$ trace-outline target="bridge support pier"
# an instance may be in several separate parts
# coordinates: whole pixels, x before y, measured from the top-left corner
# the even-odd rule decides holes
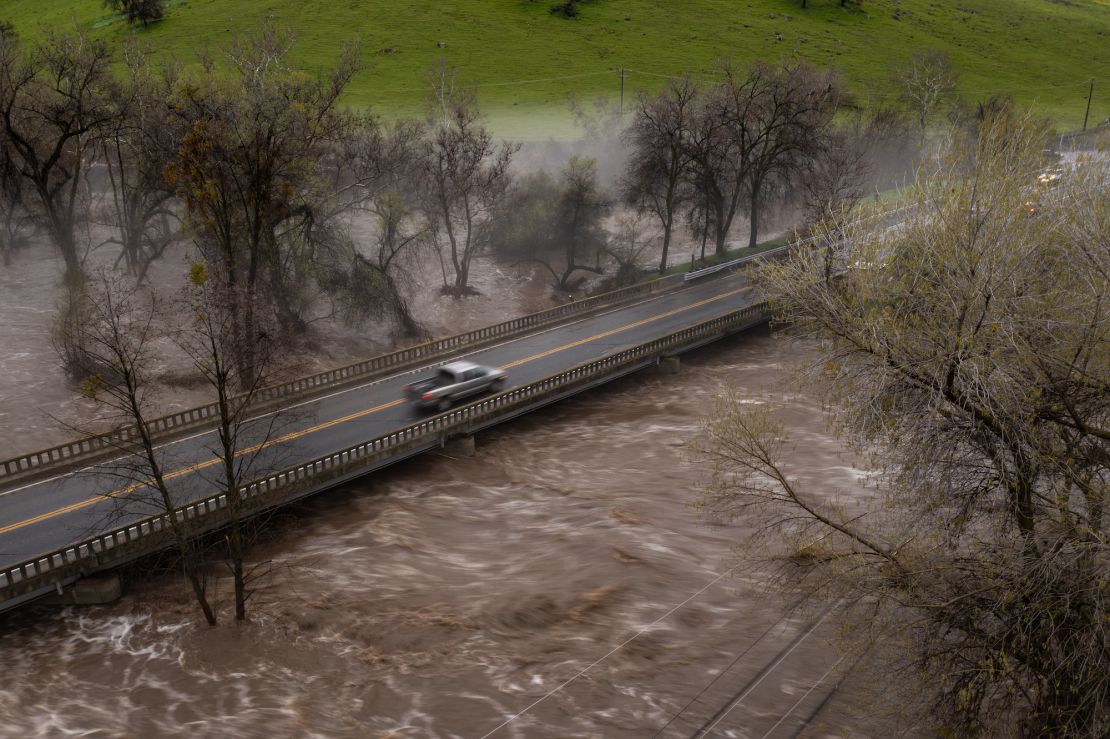
[[[112,573],[80,579],[70,587],[62,590],[58,593],[40,599],[36,602],[46,605],[97,605],[111,603],[119,599],[122,593],[121,581],[117,574]]]
[[[470,434],[450,439],[444,444],[443,449],[444,453],[451,456],[464,457],[474,457],[476,450],[475,435]]]
[[[681,367],[679,356],[671,356],[669,357],[662,357],[659,359],[658,366],[660,372],[664,374],[671,375],[678,374]]]

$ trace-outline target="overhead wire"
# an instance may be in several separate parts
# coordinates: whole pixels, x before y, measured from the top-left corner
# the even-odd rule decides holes
[[[843,662],[847,655],[843,655],[832,664],[819,679],[813,683],[810,687],[776,722],[763,736],[762,739],[767,739],[812,693],[816,688],[820,686],[837,667]]]
[[[708,735],[736,706],[740,705],[765,678],[820,626],[832,611],[839,606],[839,602],[827,606],[816,620],[810,624],[806,631],[795,637],[790,644],[781,651],[772,662],[768,664],[754,677],[721,709],[709,719],[692,735],[690,739],[699,739]]]
[[[566,680],[482,736],[482,739],[486,739],[491,736],[558,692],[585,674],[590,670],[680,609],[699,596],[726,576],[730,574],[739,567],[741,562],[723,571],[690,596],[647,625],[642,627],[627,639],[619,644],[571,677]]]
[[[789,606],[779,618],[743,650],[739,653],[725,669],[721,671],[677,712],[653,735],[653,739],[658,737],[711,687],[726,674],[745,656],[769,634],[779,626],[804,600],[799,600]]]

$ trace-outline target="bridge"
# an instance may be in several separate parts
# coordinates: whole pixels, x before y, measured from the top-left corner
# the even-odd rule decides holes
[[[274,509],[494,425],[768,320],[767,308],[749,284],[738,262],[725,268],[669,277],[422,345],[266,389],[259,396],[252,432],[262,441],[257,454],[257,476],[240,493],[250,515]],[[149,423],[160,444],[167,481],[178,507],[173,513],[120,505],[140,484],[133,483],[136,466],[120,453],[134,437],[134,429],[124,428],[0,462],[0,612],[56,591],[86,576],[124,564],[172,544],[169,515],[177,516],[194,536],[215,530],[230,522],[229,500],[217,490],[218,464],[212,420],[218,412],[213,403],[160,418]],[[403,387],[417,374],[453,357],[506,368],[510,378],[504,390],[431,417],[419,414],[403,399]],[[275,435],[270,425],[276,417],[284,420]]]

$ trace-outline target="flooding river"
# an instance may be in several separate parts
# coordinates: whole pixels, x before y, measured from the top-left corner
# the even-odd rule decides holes
[[[251,554],[269,567],[245,625],[231,623],[227,580],[215,582],[223,623],[207,629],[179,579],[169,575],[131,586],[122,601],[110,606],[29,612],[7,618],[0,633],[0,732],[9,736],[483,737],[668,737],[691,736],[733,698],[740,698],[707,736],[881,736],[877,727],[853,716],[842,689],[817,712],[835,677],[813,687],[838,657],[824,639],[833,633],[831,621],[819,627],[751,690],[738,694],[807,625],[803,616],[787,618],[758,571],[737,564],[730,551],[744,530],[706,524],[692,508],[700,473],[687,462],[684,446],[726,383],[757,396],[776,391],[782,370],[804,350],[758,330],[687,356],[675,377],[644,372],[481,435],[475,457],[423,456],[304,504],[274,521],[270,537]],[[805,396],[778,395],[782,416],[800,443],[793,470],[813,484],[852,491],[858,477],[825,430],[817,405]]]

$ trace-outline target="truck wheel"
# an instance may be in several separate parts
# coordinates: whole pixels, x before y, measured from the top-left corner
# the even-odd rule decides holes
[[[444,412],[448,410],[451,406],[451,402],[449,398],[442,398],[437,404],[437,410],[440,412]]]

